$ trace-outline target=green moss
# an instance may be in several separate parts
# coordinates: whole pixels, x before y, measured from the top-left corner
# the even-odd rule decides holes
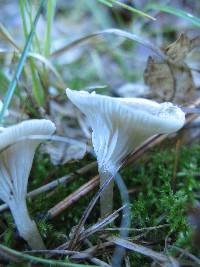
[[[125,180],[128,188],[133,188],[137,189],[135,193],[131,195],[131,204],[132,226],[134,228],[141,228],[155,226],[162,224],[169,224],[166,227],[148,232],[142,237],[142,241],[148,242],[154,244],[155,251],[164,251],[166,237],[168,240],[168,244],[186,248],[186,246],[190,252],[194,251],[192,244],[192,236],[193,230],[189,224],[187,214],[189,206],[193,205],[196,199],[195,192],[199,192],[200,188],[200,184],[196,175],[200,170],[200,145],[194,145],[191,147],[182,147],[180,152],[175,184],[176,190],[174,193],[172,189],[174,185],[173,177],[173,173],[175,158],[175,149],[170,148],[160,151],[157,149],[151,152],[145,160],[138,162],[122,171],[122,176]],[[143,257],[136,254],[132,254],[132,262],[136,261],[141,264],[136,266],[145,266]]]
[[[165,242],[170,245],[175,245],[179,247],[186,248],[193,253],[195,250],[192,245],[192,238],[193,230],[188,222],[187,214],[189,206],[194,205],[195,201],[199,199],[200,184],[196,175],[200,170],[200,145],[194,145],[191,147],[182,147],[179,156],[175,181],[173,177],[176,152],[174,148],[165,148],[152,150],[141,160],[126,168],[121,171],[122,176],[129,190],[135,189],[135,192],[130,194],[131,208],[131,227],[136,228],[140,228],[156,226],[166,224],[164,228],[156,228],[153,230],[145,230],[141,232],[131,232],[131,238],[135,239],[136,237],[145,244],[151,244],[151,247],[157,251],[163,251],[165,248]],[[73,226],[77,225],[83,212],[92,198],[93,192],[82,198],[51,221],[45,221],[45,215],[48,210],[75,190],[87,181],[97,172],[95,171],[85,175],[79,175],[66,185],[60,185],[51,193],[48,192],[37,196],[32,200],[28,202],[30,212],[36,219],[41,233],[48,247],[52,248],[66,241],[68,238]],[[49,156],[37,153],[32,170],[30,179],[29,190],[34,189],[50,181],[70,173],[87,164],[92,160],[88,157],[79,162],[69,163],[62,166],[53,166],[50,161]],[[16,246],[14,226],[11,216],[8,211],[2,215],[8,226],[1,240],[6,244],[14,247]],[[137,253],[129,253],[132,265],[135,261],[136,266],[149,266],[151,260]],[[98,220],[99,212],[99,208],[97,204],[87,223],[91,225]],[[171,255],[176,255],[177,252],[170,247],[166,247]],[[118,192],[115,195],[117,206],[121,205]],[[98,236],[91,237],[95,244]],[[173,191],[174,186],[177,189]]]

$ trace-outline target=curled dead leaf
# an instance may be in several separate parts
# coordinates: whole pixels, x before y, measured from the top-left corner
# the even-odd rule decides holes
[[[169,60],[170,60],[174,63],[177,63],[183,61],[191,50],[191,40],[185,34],[181,34],[177,40],[173,43],[168,46],[168,47],[164,49],[164,51]]]
[[[193,78],[191,70],[184,60],[193,47],[193,41],[188,38],[185,34],[181,34],[179,38],[165,49],[164,50],[165,56],[166,54],[166,59],[161,59],[157,57],[149,57],[147,63],[144,73],[144,79],[145,83],[149,86],[151,91],[150,95],[154,98],[164,101],[173,101],[179,104],[189,104],[195,99],[196,95],[196,87]]]

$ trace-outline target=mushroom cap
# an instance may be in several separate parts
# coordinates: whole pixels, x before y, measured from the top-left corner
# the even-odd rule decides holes
[[[123,158],[142,143],[148,138],[156,134],[168,134],[177,131],[184,125],[185,119],[185,114],[181,109],[171,103],[167,102],[159,104],[159,103],[147,99],[137,98],[117,98],[99,95],[94,93],[89,93],[85,91],[73,91],[67,88],[66,92],[68,97],[88,118],[92,131],[92,139],[95,152],[98,160],[99,168],[107,169],[111,172],[118,168]]]
[[[52,135],[56,128],[54,124],[48,120],[28,120],[4,129],[0,134],[0,199],[7,203],[12,213],[16,225],[19,231],[19,234],[28,242],[31,247],[36,248],[38,247],[43,248],[43,244],[35,223],[30,218],[27,209],[26,204],[27,184],[36,148],[41,143],[43,135]],[[31,140],[23,137],[31,136],[29,135],[42,135],[41,140]]]
[[[43,119],[34,119],[30,120],[24,121],[16,125],[11,126],[7,128],[4,128],[4,130],[0,135],[0,151],[9,146],[17,142],[21,138],[32,135],[52,135],[56,129],[54,123],[49,120]]]
[[[28,179],[32,165],[34,154],[37,147],[43,140],[32,140],[28,139],[20,140],[20,138],[26,137],[32,135],[51,135],[56,130],[55,125],[51,121],[43,119],[39,120],[34,119],[22,122],[4,129],[0,134],[0,198],[7,203],[10,207],[14,205],[18,204],[25,201],[25,195],[26,197]]]

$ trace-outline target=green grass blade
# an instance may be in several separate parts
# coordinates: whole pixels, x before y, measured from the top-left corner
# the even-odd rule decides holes
[[[145,17],[149,19],[156,20],[155,18],[142,11],[137,9],[125,4],[126,3],[121,2],[117,0],[109,0],[112,2],[116,4],[117,5],[121,6],[121,7],[126,9],[141,16]]]
[[[154,4],[151,4],[147,5],[147,10],[153,9],[151,10],[156,10],[167,13],[180,17],[189,21],[194,25],[200,27],[200,19],[197,17],[183,10],[179,9],[169,6],[165,6]]]
[[[55,11],[56,4],[56,0],[48,0],[47,5],[47,23],[46,30],[45,41],[44,52],[44,56],[48,58],[50,54],[51,44],[51,34],[53,19]]]
[[[84,42],[96,37],[109,34],[114,35],[128,39],[136,42],[150,49],[160,56],[160,57],[165,58],[165,56],[161,50],[153,44],[146,40],[142,37],[138,35],[122,30],[113,28],[112,28],[92,33],[88,35],[86,35],[80,38],[75,40],[68,44],[57,50],[52,53],[52,56],[57,57],[55,56],[59,56],[63,53],[66,52],[71,49]]]
[[[149,19],[156,20],[155,18],[142,11],[138,9],[134,8],[133,7],[126,4],[117,0],[97,0],[100,2],[110,7],[114,6],[112,5],[115,4],[136,14],[147,18]]]
[[[25,13],[26,11],[28,22],[29,20],[30,30],[33,26],[33,22],[34,20],[33,16],[34,12],[34,8],[35,4],[33,3],[34,1],[27,0],[23,0],[25,4]],[[37,35],[37,33],[36,31],[32,42],[32,47],[33,45],[35,50],[36,48],[38,52],[41,53],[40,44],[40,42]]]
[[[97,267],[96,265],[92,265],[76,264],[64,261],[58,260],[45,259],[43,258],[38,257],[23,253],[20,252],[7,247],[1,244],[0,245],[0,254],[3,255],[7,256],[12,259],[13,259],[14,262],[18,262],[19,267],[20,266],[20,262],[22,263],[23,261],[33,263],[40,263],[40,265],[52,266],[75,267]]]
[[[44,92],[39,79],[38,72],[35,65],[33,60],[30,57],[29,62],[31,72],[32,82],[32,88],[34,97],[36,101],[39,106],[43,106],[44,104]],[[28,38],[28,27],[26,26],[30,25],[30,27],[33,27],[32,14],[31,10],[30,12],[30,7],[27,3],[27,0],[20,0],[19,3],[20,10],[23,27],[25,40],[26,39]],[[26,16],[26,12],[28,14],[29,22],[27,22]],[[32,42],[32,46],[34,46],[34,42]]]
[[[45,2],[45,0],[41,0],[39,8],[36,15],[32,29],[29,35],[24,48],[20,59],[16,70],[13,78],[10,84],[9,85],[7,92],[4,98],[4,102],[2,110],[0,114],[0,122],[2,122],[2,120],[6,111],[8,108],[15,90],[16,86],[20,76],[23,69],[23,67],[27,58],[30,48],[34,34],[36,26],[40,16],[42,10]]]
[[[35,64],[32,58],[29,59],[30,63],[30,67],[32,79],[32,88],[34,97],[36,101],[39,106],[43,106],[45,101],[45,96],[44,91],[43,89],[40,81],[38,72]]]
[[[99,2],[100,2],[108,6],[108,7],[112,7],[112,3],[107,1],[108,0],[99,0]]]
[[[28,37],[28,33],[27,24],[25,13],[25,5],[24,0],[19,0],[19,5],[21,16],[23,27],[24,35],[26,39]]]

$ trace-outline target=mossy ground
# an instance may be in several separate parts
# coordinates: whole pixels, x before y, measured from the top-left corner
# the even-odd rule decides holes
[[[122,171],[122,176],[126,178],[128,188],[138,188],[137,192],[131,195],[132,223],[132,227],[137,228],[142,228],[166,224],[166,227],[149,231],[143,231],[144,235],[138,239],[144,243],[144,245],[150,245],[157,251],[167,251],[172,255],[176,255],[177,251],[170,246],[175,246],[186,249],[192,253],[197,252],[193,243],[194,230],[189,223],[188,215],[190,210],[199,199],[199,195],[200,185],[199,181],[200,163],[200,145],[194,145],[190,147],[183,146],[180,150],[179,158],[176,173],[176,178],[173,179],[176,150],[172,148],[165,148],[161,150],[156,149],[150,153],[148,158],[143,161],[138,162],[134,167],[130,167]],[[137,266],[144,266],[150,261],[137,253],[131,253],[132,263],[137,263]],[[139,234],[135,231],[133,238]]]
[[[130,193],[131,211],[131,227],[139,229],[155,226],[166,225],[162,228],[156,228],[153,230],[145,230],[140,232],[132,231],[130,236],[133,240],[137,239],[145,245],[149,246],[157,251],[167,251],[172,255],[176,256],[176,251],[172,246],[183,248],[192,253],[197,252],[193,244],[193,238],[194,232],[188,220],[188,211],[195,203],[199,199],[200,185],[199,181],[200,165],[200,145],[196,144],[189,147],[183,145],[180,149],[175,178],[174,177],[174,170],[176,155],[176,148],[162,147],[154,149],[137,162],[120,171],[122,176]],[[47,210],[53,206],[84,183],[95,174],[94,171],[88,174],[74,178],[71,182],[66,185],[61,185],[52,193],[47,193],[39,195],[29,202],[29,208],[33,216],[38,219],[40,230],[49,248],[54,248],[66,240],[73,226],[77,224],[83,212],[87,206],[93,194],[93,192],[84,197],[57,217],[49,221],[42,220]],[[91,158],[86,158],[79,163],[75,162],[70,164],[56,167],[51,164],[48,156],[37,153],[32,170],[29,189],[33,189],[38,187],[45,183],[74,171],[78,168],[90,162]],[[7,210],[0,216],[8,228],[1,237],[1,242],[12,247],[19,247],[11,216]],[[131,262],[137,264],[134,266],[148,266],[150,259],[135,253],[128,253],[131,258]],[[98,220],[98,204],[89,219],[87,224],[92,224]],[[115,197],[118,208],[120,204],[116,188]]]

